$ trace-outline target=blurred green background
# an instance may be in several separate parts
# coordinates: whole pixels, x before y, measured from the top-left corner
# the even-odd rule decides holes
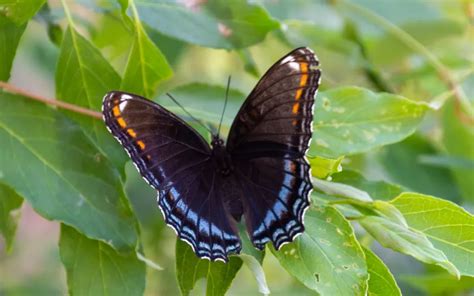
[[[461,102],[456,102],[446,84],[441,80],[428,55],[433,55],[447,67],[465,93],[472,108],[474,96],[474,1],[450,0],[357,0],[351,1],[281,0],[251,1],[260,4],[268,10],[271,16],[283,22],[281,29],[273,31],[260,43],[241,50],[212,49],[179,41],[148,28],[149,35],[155,40],[175,71],[173,78],[160,85],[157,96],[178,86],[190,83],[204,83],[224,87],[228,76],[232,74],[232,87],[247,95],[262,73],[275,61],[294,47],[304,45],[311,47],[319,57],[323,74],[322,89],[348,85],[362,86],[377,91],[393,92],[414,100],[430,102],[444,102],[443,108],[427,116],[417,133],[402,142],[344,159],[344,168],[360,170],[369,179],[393,181],[410,190],[443,197],[461,205],[472,212],[474,203],[474,136],[473,123],[467,120]],[[0,240],[0,295],[66,295],[65,273],[59,259],[58,246],[59,224],[42,219],[25,203],[21,210],[21,216],[13,251],[7,255]],[[64,26],[64,12],[57,1],[49,1],[49,11],[43,9],[28,25],[17,52],[10,81],[14,85],[39,95],[54,98],[54,74],[59,50],[55,43],[59,35],[56,25]],[[148,270],[146,295],[177,295],[179,292],[174,273],[165,270],[174,270],[174,232],[165,225],[156,205],[156,194],[140,177],[133,166],[127,164],[127,191],[142,226],[145,248],[150,257],[164,267],[165,271]],[[109,9],[109,1],[93,1],[81,0],[70,4],[75,17],[85,35],[98,47],[119,73],[123,72],[128,52],[124,51],[132,37],[118,18],[118,14]],[[409,257],[376,246],[375,251],[389,267],[405,295],[454,295],[459,290],[468,295],[474,285],[474,280],[467,278],[458,283],[440,274],[436,268],[426,266]],[[314,294],[285,272],[269,251],[263,265],[272,295],[310,295]],[[256,282],[248,269],[242,268],[229,291],[229,295],[258,295]],[[404,31],[425,47],[429,54],[418,49],[404,39]],[[197,295],[203,295],[205,287],[202,281],[195,290]],[[192,4],[199,5],[201,1],[182,1],[183,5]],[[210,94],[218,98],[224,98],[224,92]],[[232,118],[237,107],[230,109],[228,116]],[[222,106],[210,106],[218,113]],[[193,102],[186,102],[184,97],[185,106],[192,106]]]

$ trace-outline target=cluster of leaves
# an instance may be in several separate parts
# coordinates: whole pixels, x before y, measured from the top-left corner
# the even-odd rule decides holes
[[[55,80],[57,100],[98,111],[104,94],[109,90],[119,89],[162,100],[155,92],[170,89],[193,114],[211,124],[218,124],[223,87],[200,83],[175,86],[179,81],[194,80],[181,73],[181,78],[168,81],[179,68],[178,53],[195,46],[232,50],[255,82],[262,66],[256,61],[268,59],[267,65],[293,47],[309,46],[317,52],[322,63],[323,84],[316,103],[313,141],[309,152],[313,175],[312,206],[305,216],[306,232],[279,251],[268,248],[284,269],[306,287],[323,295],[401,295],[400,289],[386,265],[370,248],[373,239],[385,247],[443,269],[423,280],[412,278],[422,290],[434,289],[433,283],[442,275],[447,283],[433,293],[443,292],[449,283],[463,281],[469,289],[474,275],[474,216],[454,202],[468,206],[474,202],[474,143],[472,85],[474,67],[472,57],[473,15],[458,13],[473,6],[466,1],[451,9],[458,18],[449,18],[442,14],[443,5],[414,1],[404,8],[396,2],[338,1],[263,1],[252,5],[243,0],[176,1],[122,0],[96,4],[63,0],[60,7],[50,8],[45,0],[0,2],[0,81],[8,81],[16,51],[28,22],[42,22],[52,42],[59,47]],[[146,267],[161,269],[143,255],[143,232],[125,190],[127,157],[99,119],[69,110],[54,109],[27,96],[1,90],[0,95],[0,227],[8,250],[12,246],[17,220],[17,210],[25,199],[42,217],[61,222],[60,255],[67,273],[67,283],[70,294],[115,295],[142,295],[145,289]],[[207,295],[225,294],[241,267],[246,266],[252,271],[261,293],[269,294],[262,265],[266,253],[258,252],[246,241],[243,253],[226,264],[198,259],[185,243],[176,241],[176,275],[180,291],[187,296],[201,277],[207,279]],[[357,169],[364,171],[364,166],[356,163],[373,161],[374,156],[384,175],[399,184],[368,180]],[[227,115],[235,114],[245,96],[239,90],[231,90]],[[92,22],[73,13],[78,5],[97,15],[100,21]],[[224,128],[230,127],[233,116],[224,118]],[[450,39],[457,41],[439,46],[438,41]],[[431,137],[433,131],[441,131],[442,137]],[[186,65],[186,71],[201,72]]]

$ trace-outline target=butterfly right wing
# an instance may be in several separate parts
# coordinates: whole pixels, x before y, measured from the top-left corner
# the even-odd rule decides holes
[[[173,228],[179,237],[189,243],[199,257],[227,260],[228,253],[240,251],[240,242],[234,222],[220,198],[220,184],[217,179],[211,158],[211,151],[207,142],[194,130],[182,120],[156,103],[135,95],[117,91],[112,91],[105,96],[103,104],[103,112],[105,123],[111,132],[125,148],[144,179],[158,191],[158,203],[167,224]]]

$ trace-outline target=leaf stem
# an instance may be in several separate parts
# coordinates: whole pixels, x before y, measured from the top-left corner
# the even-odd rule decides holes
[[[74,112],[98,119],[102,119],[102,113],[95,111],[85,108],[72,104],[67,103],[59,100],[51,99],[36,95],[14,86],[6,82],[0,81],[0,88],[12,93],[18,94],[26,97],[27,98],[42,102],[43,103]]]
[[[352,2],[346,1],[337,1],[340,3],[350,9],[365,17],[384,29],[397,38],[406,45],[418,53],[424,56],[431,65],[437,72],[440,79],[452,90],[457,103],[462,106],[464,111],[469,118],[471,124],[474,120],[474,110],[464,92],[457,82],[456,82],[448,68],[433,54],[422,44],[415,39],[409,34],[403,30],[382,17],[366,8]]]

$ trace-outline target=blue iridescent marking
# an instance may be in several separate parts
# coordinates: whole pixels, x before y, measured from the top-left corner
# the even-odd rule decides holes
[[[201,241],[198,243],[199,249],[203,250],[203,249],[207,251],[208,253],[211,250],[209,244],[202,241]]]
[[[210,235],[209,232],[209,224],[207,220],[201,218],[199,224],[199,232],[200,232],[206,235],[206,236]]]
[[[181,229],[182,233],[189,235],[189,237],[191,237],[194,241],[196,238],[195,232],[192,229],[187,226],[185,226]]]

